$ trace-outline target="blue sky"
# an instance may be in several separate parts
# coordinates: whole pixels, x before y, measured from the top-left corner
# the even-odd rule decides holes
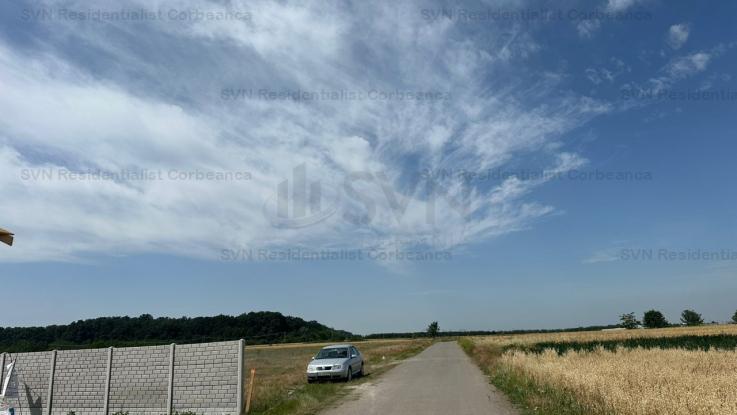
[[[58,323],[105,315],[207,315],[264,310],[280,311],[359,333],[419,330],[435,319],[446,329],[552,328],[614,323],[620,313],[659,308],[674,322],[683,308],[695,308],[708,320],[726,321],[737,308],[737,243],[734,122],[737,97],[737,31],[733,23],[737,5],[647,0],[536,2],[506,0],[493,2],[330,3],[131,1],[90,4],[75,1],[3,2],[0,6],[0,170],[0,225],[17,233],[15,246],[0,250],[4,326]],[[295,259],[295,255],[349,255],[348,259]]]

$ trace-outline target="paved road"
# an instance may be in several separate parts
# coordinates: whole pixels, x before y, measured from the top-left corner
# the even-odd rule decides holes
[[[323,415],[479,415],[513,415],[517,413],[501,392],[496,391],[480,370],[468,357],[455,342],[444,342],[433,345],[415,357],[405,361],[379,378],[358,386],[355,392],[337,407],[327,410]]]

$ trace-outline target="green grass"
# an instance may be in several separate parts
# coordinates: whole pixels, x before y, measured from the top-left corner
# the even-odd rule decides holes
[[[296,389],[294,393],[283,399],[279,399],[262,404],[262,409],[251,411],[251,414],[288,415],[301,414],[313,414],[326,405],[331,403],[346,395],[348,390],[344,384],[334,383],[322,383],[318,384],[306,384]]]

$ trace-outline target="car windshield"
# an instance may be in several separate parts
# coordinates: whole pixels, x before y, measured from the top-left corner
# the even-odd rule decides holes
[[[327,348],[321,350],[315,358],[316,359],[327,359],[344,358],[348,358],[348,348]]]

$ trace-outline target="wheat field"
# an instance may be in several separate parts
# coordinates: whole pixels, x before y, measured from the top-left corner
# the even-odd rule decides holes
[[[477,361],[502,379],[523,379],[514,387],[525,388],[519,385],[534,385],[528,392],[528,403],[541,399],[539,391],[550,389],[573,398],[579,411],[570,413],[631,415],[737,415],[737,350],[687,350],[680,348],[630,348],[618,347],[611,351],[600,347],[587,351],[570,350],[560,354],[551,348],[538,353],[516,348],[543,342],[581,342],[688,336],[737,335],[737,324],[645,330],[578,332],[500,336],[483,336],[471,338]],[[554,413],[569,413],[566,409]]]
[[[737,414],[737,351],[689,351],[677,349],[634,349],[611,352],[600,349],[593,352],[568,352],[561,356],[550,350],[540,354],[532,354],[516,351],[504,354],[501,359],[501,364],[538,382],[551,384],[574,395],[581,404],[593,413],[608,413],[640,415],[693,415],[697,414],[730,415]]]

